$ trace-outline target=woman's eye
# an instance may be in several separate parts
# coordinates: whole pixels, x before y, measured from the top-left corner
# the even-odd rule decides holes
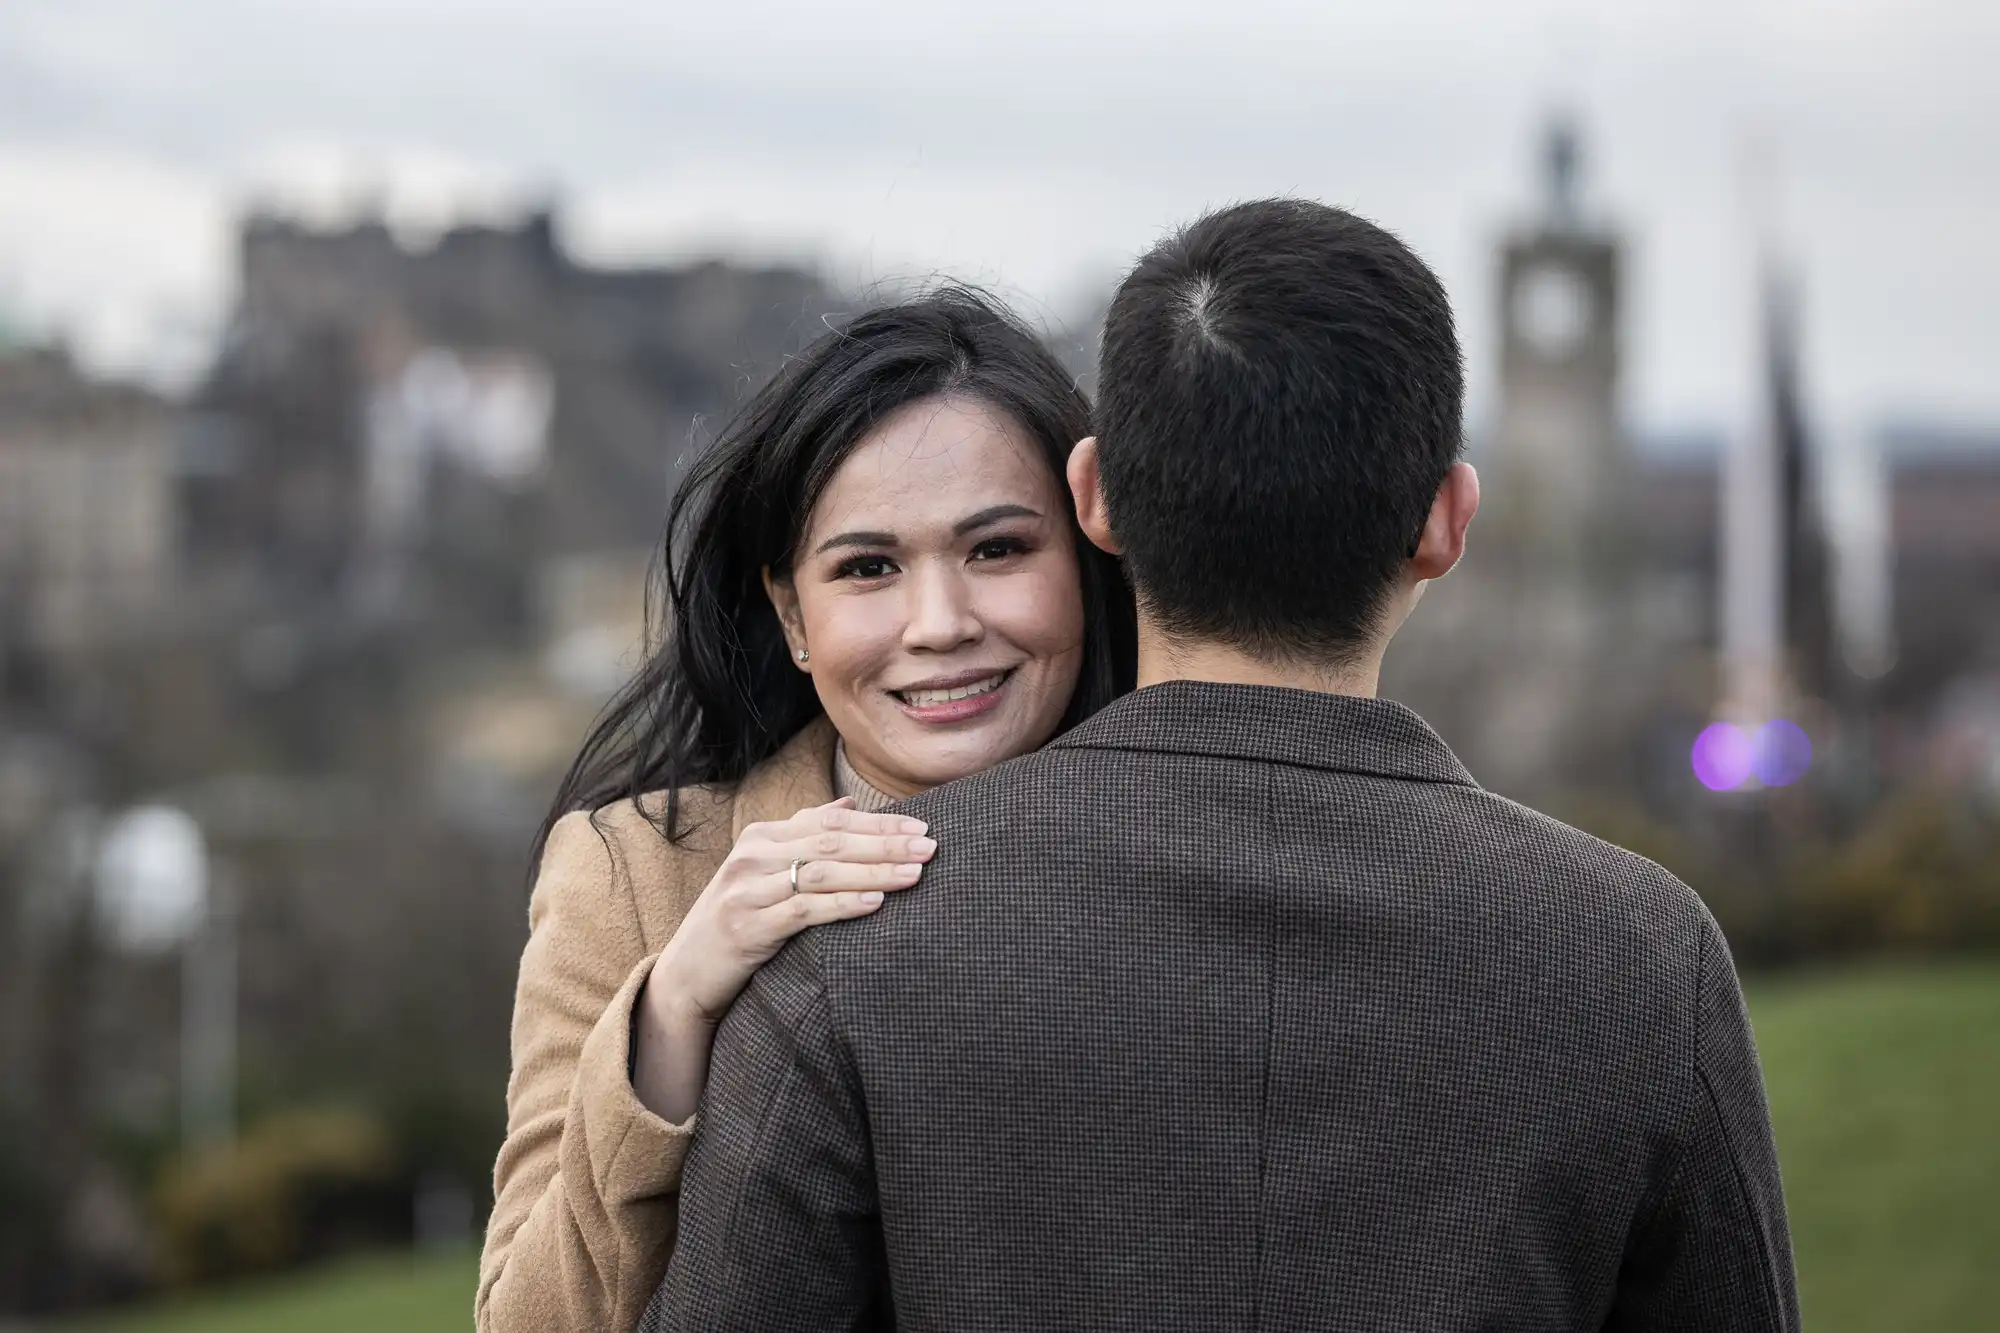
[[[837,578],[873,579],[885,577],[895,572],[895,565],[888,557],[875,555],[853,557],[841,563],[837,571]]]
[[[988,539],[973,547],[972,556],[973,560],[988,561],[1002,559],[1023,553],[1028,549],[1027,544],[1019,538],[1005,537]]]

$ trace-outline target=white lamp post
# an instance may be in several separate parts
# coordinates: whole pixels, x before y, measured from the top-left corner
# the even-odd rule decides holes
[[[154,805],[130,809],[113,820],[99,847],[95,875],[97,911],[113,944],[129,952],[156,954],[179,948],[182,957],[181,1112],[183,1136],[190,1142],[227,1141],[234,1133],[237,956],[235,905],[223,879],[213,873],[200,827],[187,813],[172,806]]]

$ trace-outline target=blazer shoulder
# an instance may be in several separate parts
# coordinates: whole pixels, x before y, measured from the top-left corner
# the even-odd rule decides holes
[[[1697,892],[1668,869],[1640,854],[1505,797],[1480,789],[1466,790],[1493,843],[1509,849],[1511,861],[1524,873],[1560,890],[1575,909],[1588,912],[1620,932],[1628,931],[1698,952],[1719,932],[1710,911]]]
[[[931,823],[967,832],[985,824],[1001,830],[1012,828],[1020,817],[1056,809],[1049,800],[1052,793],[1064,794],[1073,801],[1082,783],[1094,780],[1085,771],[1098,752],[1046,748],[1018,757],[981,772],[934,788],[898,804],[895,809]]]

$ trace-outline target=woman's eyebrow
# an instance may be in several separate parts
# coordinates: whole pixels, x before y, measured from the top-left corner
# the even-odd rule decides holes
[[[954,525],[954,535],[961,536],[1003,520],[1013,518],[1041,519],[1042,513],[1021,504],[1004,503],[987,507],[961,520]],[[818,555],[833,549],[845,547],[882,547],[893,548],[899,545],[899,538],[893,533],[878,531],[851,531],[832,535],[814,548],[813,554]]]
[[[813,554],[818,555],[839,547],[894,547],[898,545],[898,538],[893,533],[862,531],[851,531],[837,534],[825,540],[816,547]]]
[[[983,509],[959,521],[954,527],[954,535],[961,536],[1004,519],[1021,517],[1037,519],[1043,517],[1037,510],[1018,504],[1004,503]]]

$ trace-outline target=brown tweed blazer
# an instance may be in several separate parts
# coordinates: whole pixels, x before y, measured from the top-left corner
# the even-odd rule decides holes
[[[1027,1330],[1506,1330],[1779,1333],[1799,1327],[1784,1200],[1754,1046],[1727,945],[1695,893],[1654,864],[1482,790],[1422,719],[1398,704],[1280,689],[1180,682],[1137,690],[1039,752],[905,802],[940,842],[920,884],[873,915],[802,934],[758,974],[721,1026],[683,1187],[679,1244],[643,1328],[650,1330]]]
[[[631,1085],[628,1065],[632,1012],[651,965],[747,824],[781,818],[832,799],[833,727],[823,718],[810,725],[730,793],[695,787],[683,795],[693,834],[680,846],[667,843],[632,802],[562,818],[547,843],[529,908],[530,936],[522,956],[513,1019],[507,1134],[495,1166],[495,1204],[486,1233],[475,1306],[478,1333],[630,1333],[664,1270],[676,1234],[676,1195],[692,1124],[670,1125],[641,1106]]]

